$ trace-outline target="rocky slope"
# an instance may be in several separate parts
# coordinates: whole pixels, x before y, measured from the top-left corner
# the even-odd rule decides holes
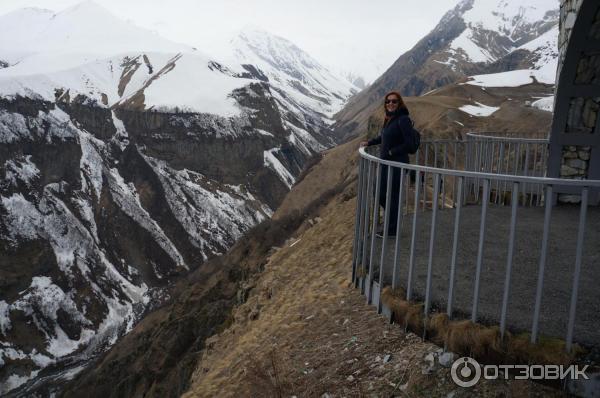
[[[357,147],[361,138],[324,152],[321,159],[306,171],[282,202],[272,218],[247,234],[226,255],[212,260],[191,275],[190,281],[179,286],[172,302],[147,317],[91,367],[67,385],[64,396],[78,396],[84,392],[97,396],[200,396],[320,396],[327,393],[333,396],[391,395],[401,391],[429,396],[445,395],[456,390],[445,368],[423,374],[423,357],[437,348],[389,324],[371,308],[364,305],[364,298],[349,285],[355,200]],[[493,124],[481,125],[482,119],[457,109],[469,103],[469,98],[455,86],[421,97],[408,100],[414,109],[429,109],[413,116],[422,130],[443,131],[448,135],[460,133],[458,120],[468,129],[493,129]],[[532,87],[508,101],[502,87],[492,94],[478,88],[479,94],[472,93],[472,100],[493,105],[515,101],[509,112],[494,115],[494,120],[504,128],[514,130],[518,128],[540,133],[550,121],[550,114],[524,104]],[[503,382],[480,384],[476,393],[484,395],[552,393],[536,386]],[[525,126],[515,119],[527,115],[532,125]],[[210,274],[209,284],[196,283]],[[538,85],[537,90],[547,92],[548,86]]]
[[[445,15],[436,27],[409,51],[401,55],[389,69],[369,87],[353,97],[349,102],[336,116],[336,129],[340,137],[350,137],[366,127],[365,121],[381,103],[383,96],[391,90],[398,90],[402,95],[413,96],[420,95],[432,90],[464,79],[468,76],[525,69],[530,70],[539,82],[550,84],[554,83],[558,53],[556,44],[558,33],[558,2],[539,0],[522,5],[514,1],[500,0],[463,0]]]
[[[332,145],[329,117],[351,92],[352,87],[321,69],[308,55],[291,47],[261,55],[262,60],[279,57],[289,60],[284,71],[250,63],[226,65],[187,46],[170,42],[122,21],[90,1],[58,13],[28,8],[0,17],[0,59],[8,60],[0,72],[0,324],[0,393],[24,394],[42,385],[74,376],[86,360],[113,344],[136,323],[145,312],[169,297],[172,283],[230,247],[245,232],[271,215],[310,158],[317,152]],[[293,77],[289,71],[304,69],[305,75]],[[255,54],[268,47],[255,46]]]

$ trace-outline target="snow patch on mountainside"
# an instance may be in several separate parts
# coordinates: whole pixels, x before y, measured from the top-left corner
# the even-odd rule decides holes
[[[554,95],[546,97],[537,100],[532,103],[531,104],[532,107],[545,111],[549,112],[553,112],[554,106]]]
[[[165,192],[168,203],[176,218],[189,234],[193,244],[201,250],[202,257],[206,260],[209,255],[221,254],[222,250],[232,245],[243,233],[269,216],[270,210],[264,210],[253,196],[240,187],[236,187],[229,192],[209,188],[217,183],[210,180],[201,174],[186,169],[176,170],[170,167],[164,162],[142,155],[148,163],[157,173]]]
[[[264,162],[265,166],[270,168],[275,171],[281,180],[285,183],[288,188],[291,188],[295,181],[295,179],[283,165],[280,160],[276,157],[275,153],[280,152],[280,147],[276,147],[266,151],[264,151]]]
[[[490,62],[495,60],[495,57],[489,53],[486,49],[479,46],[473,39],[473,32],[467,28],[455,39],[450,43],[450,49],[454,51],[454,53],[464,53],[469,61],[474,62]],[[445,63],[453,65],[452,64],[457,61],[454,59],[448,59]],[[438,61],[438,63],[443,63],[443,62]]]
[[[465,27],[459,35],[451,39],[450,43],[443,51],[442,57],[433,62],[448,65],[454,72],[468,69],[468,63],[477,63],[490,64],[501,59],[511,53],[518,50],[526,50],[532,55],[527,59],[533,62],[532,69],[543,70],[545,75],[552,75],[556,73],[558,22],[558,4],[545,0],[534,0],[526,4],[508,0],[463,0],[456,8],[448,13],[446,17],[446,24],[451,20],[464,22]],[[444,19],[436,29],[443,29]]]
[[[16,160],[9,160],[4,163],[5,175],[5,180],[15,186],[20,181],[28,185],[39,176],[40,171],[31,160],[31,155],[25,155],[24,157]]]
[[[250,64],[258,68],[268,77],[270,84],[294,94],[296,101],[303,105],[330,117],[342,107],[349,96],[360,90],[342,77],[335,75],[308,54],[286,39],[279,37],[258,29],[251,28],[239,32],[230,42],[230,47],[225,49],[221,57],[232,66],[244,64]],[[236,72],[243,72],[243,69],[237,69]]]
[[[472,8],[466,11],[463,15],[463,19],[469,28],[475,28],[502,33],[506,35],[513,41],[518,41],[521,37],[519,28],[542,21],[550,10],[558,8],[558,2],[554,2],[547,0],[530,0],[526,2],[517,2],[513,0],[475,0]]]
[[[489,106],[476,102],[476,105],[464,105],[458,109],[473,116],[482,117],[486,117],[491,115],[495,112],[501,108]]]
[[[112,195],[119,207],[130,217],[151,234],[153,238],[175,263],[187,269],[188,267],[183,258],[174,244],[166,235],[161,228],[142,205],[136,187],[131,183],[126,183],[116,168],[110,168],[107,177]]]
[[[467,84],[486,87],[517,87],[528,84],[534,83],[536,80],[541,83],[552,84],[554,83],[554,76],[550,76],[543,71],[525,69],[491,74],[471,76],[467,82],[461,84]]]

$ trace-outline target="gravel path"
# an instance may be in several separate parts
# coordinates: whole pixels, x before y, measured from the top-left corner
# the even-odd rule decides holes
[[[575,252],[579,215],[579,206],[560,206],[553,209],[539,327],[541,334],[563,338],[566,334],[575,263]],[[516,238],[507,321],[509,329],[516,331],[531,331],[541,249],[544,208],[518,208]],[[488,211],[481,279],[478,318],[486,323],[499,324],[506,269],[510,220],[510,207],[490,206]],[[598,345],[600,341],[600,290],[597,285],[600,281],[600,209],[589,207],[588,213],[574,337],[575,341],[590,345]],[[481,206],[467,206],[462,209],[456,272],[456,279],[453,309],[469,316],[472,310],[481,214]],[[446,311],[454,226],[454,209],[447,209],[438,212],[432,276],[432,300],[442,311]],[[429,252],[429,241],[432,212],[418,213],[418,219],[413,286],[415,296],[422,299],[425,293]],[[407,283],[412,219],[412,214],[404,219],[401,238],[400,271],[400,285],[405,288]],[[395,240],[389,237],[385,262],[384,279],[387,285],[391,283]],[[382,239],[378,238],[376,242],[375,269],[378,273]]]

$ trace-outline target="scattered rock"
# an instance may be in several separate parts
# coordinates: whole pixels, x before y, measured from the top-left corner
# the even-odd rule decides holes
[[[454,353],[450,352],[445,352],[438,357],[439,364],[444,367],[449,367],[453,364],[455,357]]]
[[[388,363],[391,359],[391,355],[389,354],[387,354],[384,356],[383,363]]]
[[[430,352],[423,358],[424,364],[422,368],[422,374],[425,375],[430,374],[434,371],[435,367],[435,356],[433,352]]]
[[[351,375],[349,376],[348,376],[346,380],[350,382],[352,382],[356,379]]]

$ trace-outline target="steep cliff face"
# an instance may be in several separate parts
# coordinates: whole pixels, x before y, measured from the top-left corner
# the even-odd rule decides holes
[[[173,280],[197,267],[207,259],[226,250],[250,227],[270,216],[270,208],[279,202],[287,189],[275,173],[264,167],[263,152],[273,142],[239,138],[256,159],[239,157],[232,170],[239,170],[237,178],[219,180],[219,173],[203,173],[202,153],[189,152],[188,158],[178,156],[177,146],[188,146],[190,140],[216,157],[225,158],[232,149],[198,126],[188,129],[181,139],[177,132],[178,123],[195,120],[199,115],[153,115],[164,124],[161,134],[137,134],[140,121],[129,120],[126,126],[113,111],[86,105],[68,106],[36,100],[18,98],[4,101],[0,114],[0,136],[2,140],[0,155],[0,195],[1,199],[0,250],[3,254],[0,260],[1,345],[3,393],[18,386],[48,366],[55,369],[66,363],[77,363],[104,349],[129,330],[145,311],[168,296],[168,287]],[[241,182],[244,173],[255,174],[254,182]],[[138,116],[143,121],[152,117]]]
[[[171,297],[172,283],[230,247],[250,228],[270,217],[313,154],[334,144],[329,117],[350,93],[350,84],[338,82],[289,41],[267,55],[287,60],[283,71],[259,62],[226,66],[189,47],[165,40],[119,20],[92,2],[86,2],[55,15],[45,10],[22,10],[0,18],[0,54],[8,60],[0,72],[0,298],[0,393],[26,394],[44,385],[73,377],[87,360],[113,344],[148,311]],[[282,41],[262,35],[252,40],[255,52],[264,49],[259,40],[276,44]],[[5,40],[11,29],[21,35],[13,41]],[[110,33],[98,34],[105,26],[111,26]],[[21,29],[30,22],[35,29]],[[305,73],[295,77],[293,70]]]

